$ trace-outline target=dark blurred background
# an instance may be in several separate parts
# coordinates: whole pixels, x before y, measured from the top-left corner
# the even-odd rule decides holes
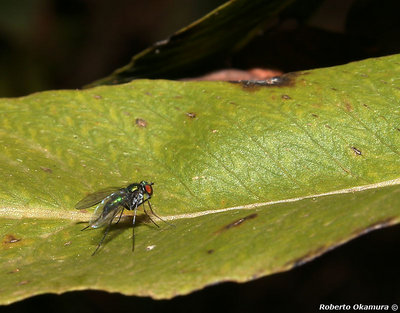
[[[122,66],[129,62],[131,57],[156,41],[163,39],[217,7],[226,1],[218,0],[149,0],[145,1],[123,0],[14,0],[0,0],[0,97],[25,95],[37,91],[52,89],[77,88],[109,74],[118,67]]]
[[[157,41],[165,38],[225,2],[221,0],[150,0],[146,1],[120,0],[109,1],[101,0],[0,0],[0,97],[25,95],[37,91],[52,89],[77,88],[108,75],[115,69],[128,63],[132,56]],[[399,249],[400,225],[368,234],[328,253],[317,259],[294,270],[242,284],[224,283],[168,301],[158,301],[147,298],[130,297],[94,291],[72,292],[61,295],[41,295],[7,306],[0,307],[0,312],[199,312],[214,311],[233,312],[316,312],[320,303],[329,304],[400,304],[400,290]],[[266,31],[261,33],[242,50],[221,62],[219,69],[231,67],[245,69],[256,67],[276,69],[285,72],[341,64],[370,57],[399,53],[400,47],[400,18],[400,0],[327,0],[305,23],[287,15]],[[204,71],[211,71],[219,68],[211,68]]]
[[[82,0],[0,0],[0,97],[19,96],[42,90],[78,88],[108,75],[114,70],[128,63],[132,56],[154,43],[167,37],[225,2],[221,0]],[[400,30],[400,0],[326,0],[314,11],[314,5],[320,0],[300,1],[296,8],[287,12],[279,19],[272,23],[242,50],[232,55],[227,54],[217,67],[204,68],[204,73],[195,72],[193,76],[202,75],[209,71],[231,67],[245,69],[260,67],[280,70],[285,72],[336,65],[365,58],[397,53],[400,48],[399,34]]]

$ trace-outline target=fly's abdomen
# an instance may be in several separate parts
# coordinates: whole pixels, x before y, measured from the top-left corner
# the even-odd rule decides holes
[[[121,195],[118,196],[114,198],[116,199],[110,199],[104,206],[104,208],[102,214],[104,217],[108,215],[121,205],[124,199]]]
[[[105,198],[101,204],[96,208],[96,211],[101,212],[91,223],[91,228],[96,228],[100,227],[105,224],[111,222],[115,217],[117,215],[122,211],[124,202],[126,199],[126,194],[122,191],[118,191]]]

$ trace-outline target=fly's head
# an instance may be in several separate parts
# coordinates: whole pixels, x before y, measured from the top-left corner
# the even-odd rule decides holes
[[[141,188],[143,193],[147,199],[150,199],[153,193],[153,186],[152,188],[153,183],[149,183],[145,181],[142,181],[140,184]]]

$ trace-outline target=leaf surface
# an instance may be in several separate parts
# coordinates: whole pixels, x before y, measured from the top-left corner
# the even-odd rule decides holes
[[[289,269],[368,231],[398,223],[400,218],[399,154],[400,142],[400,56],[396,55],[335,67],[291,74],[265,82],[184,82],[140,80],[124,85],[99,87],[82,91],[50,91],[21,98],[0,100],[1,173],[3,178],[0,188],[0,255],[1,263],[0,302],[4,304],[45,292],[61,293],[70,290],[99,289],[133,295],[149,295],[155,298],[168,298],[193,291],[213,283],[229,280],[241,282]],[[135,231],[135,250],[133,254],[131,220],[128,216],[111,230],[98,254],[90,256],[104,233],[102,229],[82,231],[93,210],[77,211],[73,206],[89,193],[109,187],[126,185],[142,180],[154,182],[153,207],[158,214],[173,222],[174,228],[161,223],[159,230],[141,215]]]

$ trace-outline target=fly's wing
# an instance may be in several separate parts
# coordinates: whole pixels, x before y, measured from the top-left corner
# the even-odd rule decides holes
[[[101,215],[94,218],[89,222],[90,227],[94,228],[98,228],[108,224],[112,222],[114,219],[118,220],[119,216],[122,212],[124,209],[124,207],[120,206],[119,206],[115,208],[115,210],[108,212],[110,213],[104,216]]]
[[[111,223],[114,218],[121,214],[124,209],[123,205],[126,197],[126,190],[120,189],[104,198],[98,205],[96,208],[92,218],[89,223],[90,227],[97,228],[109,223]]]
[[[115,187],[108,187],[110,188],[103,189],[96,192],[88,195],[77,203],[74,207],[79,210],[91,207],[99,203],[103,200],[108,196],[114,193],[120,189],[121,188]]]

